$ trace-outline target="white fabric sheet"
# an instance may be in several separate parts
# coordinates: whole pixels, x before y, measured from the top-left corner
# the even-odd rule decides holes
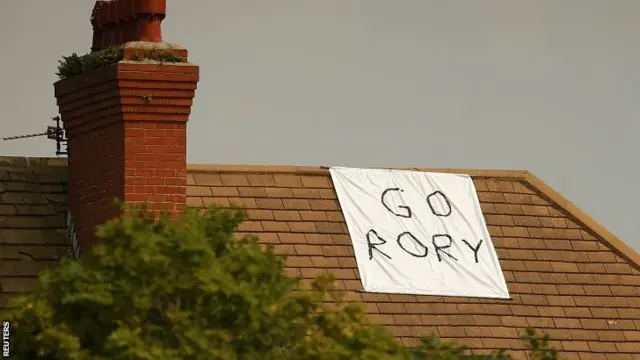
[[[468,175],[433,173],[410,171],[332,167],[330,172],[350,234],[364,290],[370,292],[496,298],[509,298],[508,289],[482,213],[473,182]]]

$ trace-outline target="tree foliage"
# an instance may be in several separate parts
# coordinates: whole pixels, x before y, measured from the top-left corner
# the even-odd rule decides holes
[[[100,244],[79,260],[64,259],[60,266],[41,275],[39,290],[14,302],[12,310],[5,316],[12,324],[11,358],[22,359],[99,360],[214,359],[343,360],[480,359],[463,354],[464,349],[453,344],[443,343],[434,338],[425,338],[420,349],[407,350],[382,328],[367,323],[365,315],[359,305],[341,303],[329,277],[318,277],[309,289],[303,289],[299,280],[284,275],[282,258],[259,244],[254,237],[236,238],[234,233],[239,223],[245,219],[244,211],[211,209],[203,215],[190,210],[178,221],[172,221],[166,216],[154,220],[146,211],[129,208],[128,214],[99,227]],[[546,340],[527,333],[536,360],[554,360],[556,355],[549,349]],[[496,354],[485,358],[504,359],[506,355]]]

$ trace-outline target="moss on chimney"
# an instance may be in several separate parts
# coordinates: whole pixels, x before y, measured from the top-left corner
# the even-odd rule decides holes
[[[79,56],[76,52],[68,56],[64,56],[59,61],[56,74],[60,79],[65,79],[77,75],[87,73],[95,69],[116,63],[124,59],[124,46],[115,46],[100,51]],[[184,57],[179,56],[170,50],[151,48],[153,49],[139,50],[128,60],[139,61],[154,61],[170,63],[183,63],[188,60]]]

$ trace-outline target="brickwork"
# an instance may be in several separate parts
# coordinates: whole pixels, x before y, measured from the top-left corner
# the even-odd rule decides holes
[[[125,123],[125,141],[124,180],[125,184],[124,193],[124,200],[130,203],[139,203],[148,202],[152,204],[152,209],[160,211],[168,211],[177,217],[184,209],[186,198],[186,122],[156,122],[136,121]]]
[[[77,235],[81,250],[92,246],[95,241],[95,227],[118,214],[118,210],[113,205],[114,198],[134,203],[147,202],[151,210],[167,210],[178,216],[184,206],[186,177],[186,126],[198,79],[198,67],[191,64],[165,64],[125,61],[56,83],[55,90],[62,119],[68,139],[70,182],[69,200],[70,208],[77,226]]]
[[[81,156],[72,156],[69,165],[69,205],[74,218],[76,235],[80,242],[80,248],[85,249],[93,245],[95,240],[95,225],[103,223],[119,214],[118,210],[113,203],[114,198],[122,199],[124,182],[122,159],[124,155],[123,132],[123,123],[113,123],[72,139],[68,144],[68,151],[72,154],[77,154]]]
[[[233,166],[216,168],[193,167],[188,175],[187,204],[192,207],[241,205],[248,209],[248,221],[240,225],[240,234],[256,234],[263,243],[273,245],[278,254],[287,255],[287,273],[303,278],[306,282],[323,271],[332,272],[347,301],[363,301],[372,321],[384,325],[407,346],[415,345],[420,337],[431,333],[466,345],[478,353],[499,349],[508,349],[524,359],[523,343],[518,340],[519,331],[528,326],[536,328],[550,335],[554,346],[562,351],[567,359],[631,359],[640,353],[640,272],[637,264],[626,258],[526,181],[523,176],[500,179],[481,174],[474,176],[474,181],[485,217],[511,294],[512,300],[494,300],[450,297],[363,293],[347,228],[328,172],[318,169],[308,172],[295,168],[278,168],[266,171],[248,167]]]

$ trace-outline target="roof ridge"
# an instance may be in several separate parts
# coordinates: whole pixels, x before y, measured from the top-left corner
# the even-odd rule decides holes
[[[253,172],[272,173],[321,174],[321,175],[328,174],[330,166],[307,166],[285,165],[255,165],[249,164],[245,165],[229,164],[187,164],[187,170],[195,172],[224,172],[249,173]],[[530,172],[526,170],[482,169],[456,168],[432,168],[410,167],[373,167],[371,168],[398,170],[410,170],[432,172],[439,172],[465,174],[476,177],[504,178],[509,179],[525,179]],[[31,156],[0,156],[0,165],[20,167],[45,166],[64,166],[68,164],[66,158]]]
[[[640,254],[612,233],[572,202],[551,187],[538,177],[529,171],[524,179],[529,185],[552,201],[561,209],[576,219],[588,229],[595,233],[600,239],[610,246],[612,250],[628,260],[636,269],[640,270]]]
[[[66,166],[67,162],[66,158],[48,157],[41,157],[19,156],[0,156],[0,167],[14,167],[25,168],[45,166],[57,166],[59,167]]]
[[[330,167],[326,166],[306,166],[284,165],[244,165],[222,164],[218,165],[202,164],[187,164],[187,170],[193,172],[211,172],[215,173],[219,172],[232,173],[280,173],[304,175],[328,175]],[[374,167],[378,169],[403,170],[410,170],[432,172],[438,172],[462,174],[466,174],[475,177],[514,179],[524,180],[529,173],[529,170],[507,170],[485,169],[445,168],[395,167]]]

